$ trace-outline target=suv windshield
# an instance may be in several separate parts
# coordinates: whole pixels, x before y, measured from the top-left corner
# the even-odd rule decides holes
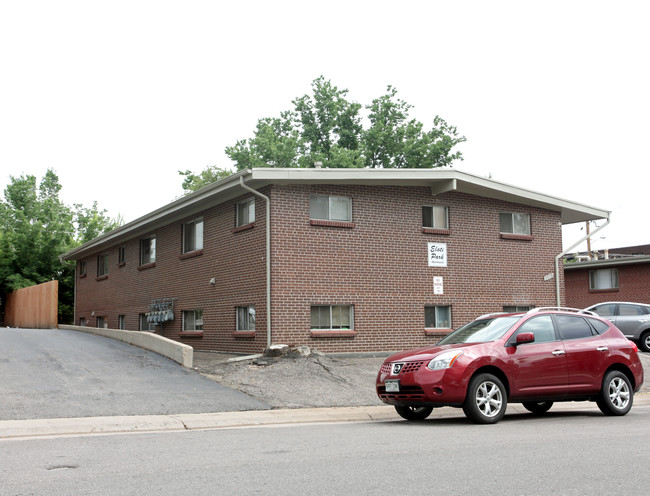
[[[499,317],[474,321],[459,328],[440,341],[437,345],[468,343],[489,342],[498,339],[506,333],[516,321],[517,322],[522,316],[510,316],[508,317]]]

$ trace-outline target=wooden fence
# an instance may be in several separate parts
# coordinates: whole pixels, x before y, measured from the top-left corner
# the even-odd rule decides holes
[[[5,307],[5,325],[12,327],[44,329],[57,329],[58,300],[58,281],[54,280],[49,282],[26,288],[21,289],[7,295]]]

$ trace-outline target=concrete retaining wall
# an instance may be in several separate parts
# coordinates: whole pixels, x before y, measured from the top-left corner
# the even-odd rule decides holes
[[[191,346],[177,342],[159,335],[148,332],[110,329],[68,325],[59,325],[58,328],[89,333],[106,337],[122,341],[135,346],[152,351],[169,358],[188,368],[192,368],[193,364],[193,349]]]

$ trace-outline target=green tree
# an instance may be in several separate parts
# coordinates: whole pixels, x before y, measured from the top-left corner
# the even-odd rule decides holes
[[[366,106],[369,127],[365,130],[362,124],[362,105],[348,100],[347,96],[348,90],[341,90],[321,76],[312,82],[312,93],[301,96],[292,101],[294,109],[282,113],[279,118],[264,118],[259,120],[252,138],[240,140],[233,146],[226,148],[225,152],[236,164],[238,170],[256,167],[312,167],[317,160],[329,167],[420,168],[429,168],[449,165],[455,160],[462,160],[461,151],[453,152],[453,148],[467,139],[460,136],[455,127],[449,125],[439,116],[434,117],[432,129],[426,131],[422,123],[409,117],[409,110],[413,107],[397,97],[397,90],[389,85],[386,93]]]
[[[185,195],[189,194],[202,188],[210,184],[226,177],[232,174],[232,171],[214,166],[209,166],[198,174],[195,174],[189,170],[179,172],[180,176],[185,176],[182,185]]]
[[[48,170],[38,186],[35,176],[10,177],[10,183],[4,191],[4,200],[0,202],[0,294],[56,279],[59,283],[59,311],[60,321],[70,321],[72,308],[74,280],[74,263],[61,261],[59,257],[63,253],[94,237],[118,226],[122,220],[109,219],[104,212],[98,210],[96,202],[90,210],[77,205],[77,213],[60,201],[59,196],[61,188],[58,177],[53,170]]]

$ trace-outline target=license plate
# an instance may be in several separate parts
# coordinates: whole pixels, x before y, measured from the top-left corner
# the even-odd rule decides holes
[[[385,382],[385,388],[387,393],[399,392],[400,390],[399,380],[388,380],[386,381]]]

